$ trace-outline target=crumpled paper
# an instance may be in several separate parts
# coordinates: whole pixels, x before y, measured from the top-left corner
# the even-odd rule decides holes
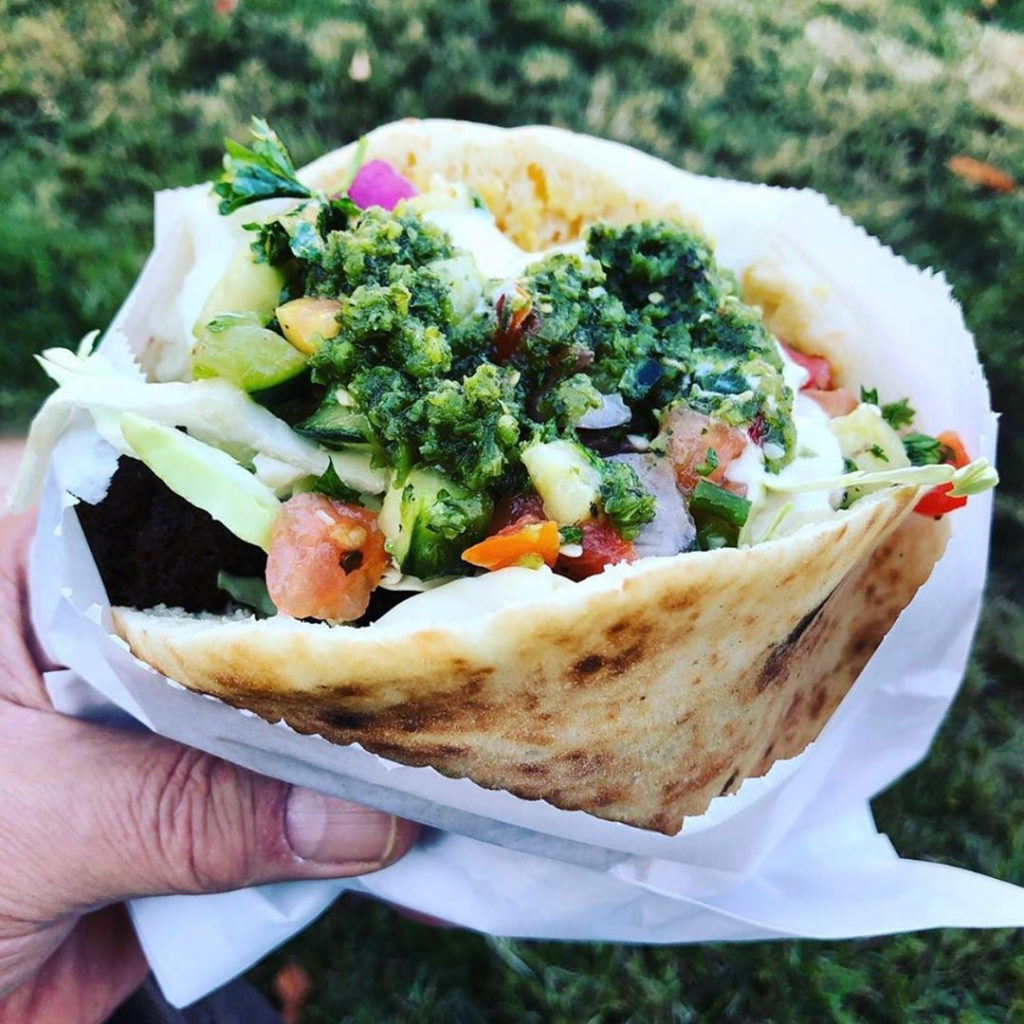
[[[173,896],[135,900],[129,910],[159,985],[173,1005],[187,1005],[235,976],[315,918],[343,891],[361,892],[470,928],[505,936],[664,943],[793,937],[833,938],[875,935],[920,928],[1024,925],[1024,889],[967,871],[900,858],[872,821],[868,800],[922,758],[961,680],[981,604],[992,496],[975,497],[956,517],[946,555],[891,631],[821,735],[805,752],[716,801],[672,838],[443,777],[431,769],[400,766],[355,746],[338,747],[186,690],[136,660],[110,628],[106,597],[72,508],[83,461],[111,459],[85,414],[77,414],[54,456],[43,497],[31,568],[32,616],[48,655],[69,669],[47,675],[48,689],[59,710],[89,717],[116,716],[264,773],[388,810],[429,825],[416,850],[382,872],[341,882],[282,883],[213,896]],[[971,452],[993,456],[996,423],[971,340],[943,278],[914,270],[855,227],[817,195],[682,175],[681,181],[726,264],[738,271],[773,246],[791,249],[852,308],[871,337],[867,347],[898,381],[912,365],[919,378],[919,423],[932,430],[955,427]],[[166,295],[166,267],[188,265],[187,189],[158,198],[157,249],[114,324],[139,346],[153,329],[141,311]],[[913,364],[926,345],[933,358]]]

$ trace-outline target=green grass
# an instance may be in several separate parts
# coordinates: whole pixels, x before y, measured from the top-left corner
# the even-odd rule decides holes
[[[950,156],[964,152],[1013,173],[1024,166],[1024,4],[954,0],[762,3],[592,2],[383,0],[377,3],[244,0],[232,16],[217,16],[211,2],[69,0],[50,4],[0,0],[0,289],[5,328],[0,352],[0,429],[21,430],[46,387],[29,354],[49,344],[66,344],[109,319],[137,273],[150,241],[152,191],[208,177],[217,167],[223,135],[242,136],[250,113],[263,113],[291,143],[299,161],[399,115],[453,116],[499,123],[548,122],[620,139],[698,171],[818,189],[909,260],[942,269],[955,287],[990,374],[996,408],[1004,410],[993,573],[976,652],[963,693],[926,762],[875,802],[877,817],[902,853],[957,864],[1020,883],[1024,880],[1024,618],[1013,587],[1024,575],[1022,470],[1024,337],[1024,201],[964,183],[946,168]],[[627,946],[504,942],[412,924],[382,907],[345,901],[252,973],[264,987],[281,962],[296,958],[315,979],[307,1020],[793,1020],[1024,1020],[1024,966],[1019,933],[950,931],[843,943],[783,943],[640,949]],[[354,82],[348,70],[356,52],[370,57],[370,79]]]

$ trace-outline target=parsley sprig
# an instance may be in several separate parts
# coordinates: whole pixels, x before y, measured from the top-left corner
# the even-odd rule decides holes
[[[695,465],[694,470],[698,475],[706,477],[712,474],[719,464],[717,454],[715,449],[709,447],[706,451],[705,460],[701,463]]]
[[[253,139],[251,149],[229,139],[225,140],[224,169],[214,185],[214,193],[221,197],[218,209],[223,216],[251,203],[272,198],[295,198],[303,201],[288,212],[272,218],[242,225],[256,235],[252,248],[258,260],[277,267],[294,259],[300,266],[316,264],[322,258],[327,237],[332,231],[346,228],[361,211],[347,194],[365,158],[367,139],[361,137],[349,169],[331,194],[311,189],[298,180],[293,162],[287,148],[265,120],[253,116],[250,128]]]
[[[920,433],[911,433],[902,438],[905,451],[912,465],[918,466],[939,464],[946,461],[947,453],[944,446],[936,438]]]
[[[896,430],[911,425],[916,415],[916,410],[910,406],[909,399],[905,397],[893,402],[884,404],[880,403],[877,388],[868,389],[862,386],[860,390],[860,402],[868,403],[879,407],[883,418]]]
[[[573,544],[581,544],[583,539],[583,532],[581,527],[576,525],[565,525],[559,527],[559,532],[560,542],[562,545]]]
[[[317,194],[297,179],[294,165],[286,148],[277,135],[264,119],[253,116],[250,127],[253,139],[251,149],[230,139],[225,139],[224,169],[214,185],[214,192],[221,197],[218,209],[223,216],[249,204],[269,198],[312,198]]]
[[[910,406],[907,398],[903,398],[894,402],[883,404],[881,410],[883,418],[895,429],[911,425],[917,412]]]
[[[218,208],[220,214],[226,215],[248,204],[271,198],[315,199],[322,205],[317,215],[317,228],[323,233],[354,214],[358,213],[358,208],[346,195],[365,159],[367,141],[365,137],[360,139],[350,168],[331,195],[311,189],[298,180],[293,161],[287,149],[276,133],[264,119],[254,116],[249,124],[253,140],[251,149],[230,139],[225,140],[224,168],[214,185],[214,191],[221,199]],[[305,223],[310,233],[314,225]],[[301,224],[297,233],[302,233]]]

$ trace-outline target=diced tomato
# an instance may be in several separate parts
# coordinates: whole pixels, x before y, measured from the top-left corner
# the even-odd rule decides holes
[[[914,511],[927,517],[938,517],[965,506],[967,502],[967,496],[951,497],[949,493],[953,488],[953,483],[944,483],[931,488],[916,504]],[[943,447],[944,462],[960,469],[971,461],[958,434],[952,431],[939,433],[936,438]]]
[[[832,418],[846,415],[854,411],[860,403],[857,397],[851,392],[844,388],[838,388],[827,390],[806,387],[801,389],[801,393],[812,399]]]
[[[558,524],[552,520],[542,520],[528,513],[462,553],[462,558],[470,564],[493,570],[514,566],[538,567],[542,562],[553,568],[559,555],[560,539]]]
[[[637,556],[633,543],[622,538],[605,516],[582,524],[581,555],[574,557],[558,554],[555,571],[572,579],[579,580],[601,572],[605,566],[623,561],[632,562]],[[542,500],[537,493],[515,495],[498,502],[491,522],[491,533],[500,533],[520,522],[547,522]]]
[[[662,427],[668,437],[668,452],[674,466],[678,488],[685,494],[691,494],[701,478],[740,494],[745,494],[745,487],[725,481],[725,474],[730,464],[741,455],[748,443],[748,435],[741,429],[727,426],[683,405],[677,405],[670,409],[663,420]],[[697,473],[697,467],[710,467],[709,450],[713,450],[717,464],[705,474]]]
[[[582,554],[576,557],[560,555],[555,569],[561,574],[578,581],[601,572],[605,566],[623,562],[633,562],[637,556],[633,543],[622,538],[606,517],[603,516],[582,525]]]
[[[808,372],[808,379],[800,388],[801,392],[816,402],[832,418],[849,414],[855,410],[860,403],[856,396],[846,389],[833,384],[831,366],[826,358],[802,353],[780,342],[787,356]]]
[[[829,390],[833,389],[831,366],[826,358],[819,356],[807,355],[792,348],[780,341],[780,344],[789,358],[807,371],[809,375],[807,382],[802,386],[801,390],[813,389],[820,390]]]
[[[350,621],[363,615],[388,563],[383,532],[378,528],[377,515],[364,508],[334,500],[320,494],[298,494],[284,504],[274,526],[267,560],[266,581],[270,597],[280,612],[294,617]]]

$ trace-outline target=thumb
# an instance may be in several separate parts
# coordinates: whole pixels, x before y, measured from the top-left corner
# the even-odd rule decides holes
[[[0,854],[0,891],[15,892],[39,905],[19,908],[22,916],[46,919],[143,895],[217,892],[269,881],[350,876],[384,867],[406,852],[416,840],[417,826],[386,814],[252,773],[222,760],[158,737],[103,728],[35,709],[16,708],[0,716],[0,776],[5,779],[5,798],[0,808]],[[17,715],[19,724],[2,720]]]

